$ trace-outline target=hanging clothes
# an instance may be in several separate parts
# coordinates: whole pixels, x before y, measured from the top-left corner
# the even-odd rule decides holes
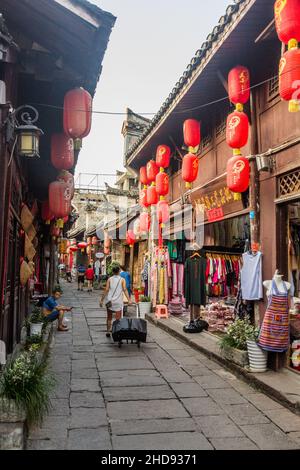
[[[250,252],[243,253],[243,266],[241,272],[241,284],[242,296],[243,300],[259,300],[263,298],[262,279],[262,253],[258,252],[254,254]]]
[[[184,280],[184,293],[186,301],[186,306],[193,305],[206,305],[206,280],[205,278],[207,262],[206,258],[198,256],[200,257],[192,257],[187,259],[185,263]]]
[[[261,348],[268,351],[277,352],[285,352],[289,347],[290,342],[289,335],[289,316],[288,293],[285,282],[283,284],[285,293],[280,293],[277,286],[273,278],[268,305],[262,324],[259,337],[258,343]]]

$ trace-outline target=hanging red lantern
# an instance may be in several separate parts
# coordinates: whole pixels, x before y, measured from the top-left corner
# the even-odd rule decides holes
[[[65,183],[61,181],[55,181],[49,184],[49,208],[54,217],[59,218],[63,218],[69,215],[71,208],[71,194],[69,186]]]
[[[159,199],[159,197],[157,193],[156,188],[154,184],[153,184],[147,188],[147,202],[149,206],[154,205],[156,205]]]
[[[87,91],[82,88],[76,88],[66,93],[64,100],[63,123],[65,134],[74,139],[86,137],[90,132],[92,115],[92,97]]]
[[[229,72],[228,79],[228,92],[230,101],[235,104],[238,105],[237,110],[242,111],[243,109],[243,104],[247,103],[250,97],[250,72],[246,67],[238,65]]]
[[[133,247],[136,241],[134,232],[132,231],[134,230],[128,230],[126,236],[126,243],[132,247]]]
[[[197,179],[199,166],[199,162],[198,157],[190,153],[183,158],[182,171],[182,179],[186,182],[186,186],[187,188],[191,188],[191,183],[192,183]]]
[[[200,122],[196,120],[192,119],[189,119],[185,121],[183,126],[184,142],[187,147],[196,148],[200,145],[201,139],[201,135]]]
[[[148,184],[154,182],[155,182],[156,177],[157,173],[158,175],[159,169],[154,160],[150,160],[147,164],[146,169]]]
[[[300,92],[300,49],[296,48],[292,48],[283,55],[280,61],[279,72],[279,90],[281,98],[286,101],[289,101],[289,112],[297,112],[300,108],[299,104]]]
[[[164,200],[162,200],[158,202],[156,210],[158,223],[161,224],[165,224],[169,219],[170,215],[169,208],[169,203]]]
[[[235,149],[239,149],[243,147],[247,144],[248,140],[249,130],[249,123],[248,116],[243,112],[234,111],[233,113],[229,115],[227,120],[226,135],[226,139],[227,143],[231,148]]]
[[[156,179],[156,191],[159,196],[166,196],[169,192],[169,178],[167,174],[165,172],[161,171],[157,174]]]
[[[92,239],[92,245],[94,245],[94,246],[98,244],[98,238],[95,236],[93,236]]]
[[[56,169],[61,170],[66,170],[71,169],[74,165],[74,151],[73,140],[65,134],[61,133],[62,134],[53,134],[51,138],[51,160],[52,164]]]
[[[44,201],[42,204],[41,212],[41,216],[44,221],[45,221],[46,225],[49,225],[52,220],[54,219],[54,215],[51,212],[49,207],[49,203],[48,201]]]
[[[150,204],[148,203],[147,196],[147,187],[146,189],[142,189],[140,192],[140,204],[141,206],[146,208],[149,207]]]
[[[149,183],[147,175],[147,172],[146,167],[141,167],[140,170],[140,181],[143,186],[147,186]]]
[[[227,165],[227,187],[235,193],[242,193],[246,191],[249,187],[250,173],[250,166],[249,162],[245,157],[241,156],[234,156],[229,159]]]
[[[57,178],[58,181],[62,181],[66,183],[70,188],[71,192],[71,198],[73,198],[75,190],[74,175],[69,172],[65,170],[62,170],[59,174]]]
[[[274,7],[275,19],[276,28],[278,36],[281,42],[288,44],[290,40],[294,39],[300,42],[300,0],[276,0]]]
[[[86,242],[82,241],[83,242],[79,242],[77,245],[78,247],[81,251],[83,254],[84,250],[88,247],[88,244]]]
[[[159,145],[157,149],[156,156],[156,165],[160,168],[168,168],[170,164],[171,152],[171,148],[166,145]]]
[[[149,213],[147,212],[142,212],[140,216],[140,230],[142,233],[145,232],[149,232],[151,224],[151,218]]]

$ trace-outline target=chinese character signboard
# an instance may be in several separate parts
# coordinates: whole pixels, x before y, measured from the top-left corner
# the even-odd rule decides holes
[[[210,222],[215,222],[221,220],[223,220],[224,216],[223,210],[221,206],[220,208],[212,209],[207,211],[207,215],[209,223]]]

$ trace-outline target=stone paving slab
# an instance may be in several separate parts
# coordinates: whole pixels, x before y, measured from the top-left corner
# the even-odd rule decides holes
[[[268,417],[274,423],[282,430],[286,433],[300,431],[300,416],[297,416],[288,410],[283,408],[283,409],[268,410],[264,412]]]
[[[216,403],[212,399],[207,397],[199,398],[185,398],[181,400],[185,407],[192,416],[201,416],[216,415],[220,415],[225,414],[224,410]]]
[[[166,433],[188,431],[195,431],[197,427],[195,421],[191,418],[172,418],[168,419],[159,419],[137,420],[126,420],[126,421],[111,419],[110,422],[113,435],[128,435],[133,434],[137,435],[139,434]]]
[[[142,369],[142,370],[149,369],[154,369],[154,367],[149,360],[144,357],[120,357],[116,358],[97,358],[97,365],[100,371],[115,370],[119,369],[122,370],[126,370],[135,369],[133,370]]]
[[[70,395],[70,406],[71,408],[76,407],[97,408],[104,408],[105,405],[104,402],[102,395],[96,392],[72,392]]]
[[[100,372],[100,377],[101,383],[103,387],[119,387],[124,388],[134,386],[156,386],[163,385],[166,383],[161,377],[155,376],[129,376],[105,378],[102,377]]]
[[[36,440],[32,439],[28,439],[27,442],[26,449],[29,450],[64,450],[66,449],[67,441],[67,437],[63,438],[57,439],[54,438],[42,440],[40,439]]]
[[[228,437],[226,438],[214,438],[210,440],[211,443],[216,450],[258,450],[258,448],[250,439],[246,438],[235,437],[233,438]]]
[[[224,389],[207,389],[209,395],[218,403],[222,405],[248,404],[246,403],[248,403],[246,399],[242,397],[239,393],[234,390],[230,388],[226,388]]]
[[[97,428],[101,426],[107,426],[108,424],[106,410],[105,408],[71,408],[71,415],[70,420],[69,429],[73,429],[78,428],[78,429],[89,428]]]
[[[119,450],[125,450],[129,449],[134,450],[176,450],[180,449],[185,450],[212,450],[213,448],[204,435],[196,432],[177,432],[175,433],[149,434],[145,435],[127,436],[121,436],[113,437],[113,441],[114,449]]]
[[[213,415],[209,416],[203,416],[196,418],[196,422],[203,433],[207,438],[226,438],[245,437],[245,434],[241,431],[239,427],[234,424],[226,415],[217,416]]]
[[[299,445],[293,441],[284,433],[276,426],[272,422],[267,424],[251,425],[247,425],[240,427],[243,431],[252,441],[256,443],[259,448],[263,450],[272,450],[295,449],[299,449]]]
[[[110,435],[107,428],[100,428],[96,429],[92,428],[92,429],[85,428],[83,429],[74,429],[69,431],[67,446],[67,450],[108,450],[112,449]]]
[[[175,418],[188,417],[188,414],[181,404],[176,400],[171,399],[169,400],[157,400],[121,402],[108,403],[107,408],[108,416],[113,419],[119,419],[121,416],[123,420],[133,419],[142,419],[165,418]]]
[[[67,398],[63,399],[59,398],[55,398],[51,399],[51,416],[68,416],[70,412],[69,403],[69,399]]]
[[[208,395],[205,391],[199,384],[195,383],[172,383],[170,385],[176,394],[179,398],[190,398],[205,397]]]
[[[91,368],[93,369],[80,369],[72,370],[72,379],[98,379],[99,376],[98,371],[96,368]]]
[[[259,410],[249,403],[250,404],[234,405],[227,405],[222,408],[225,410],[228,415],[236,424],[241,425],[250,425],[255,424],[260,425],[271,422],[264,414],[262,414]]]
[[[84,379],[86,378],[76,379],[72,378],[71,385],[71,392],[74,392],[79,391],[81,392],[85,391],[90,392],[100,392],[100,390],[99,379]]]
[[[125,391],[122,387],[104,387],[103,392],[105,400],[109,402],[118,401],[145,400],[150,398],[153,399],[160,399],[160,400],[172,398],[176,398],[174,393],[168,385],[159,385],[155,386],[128,386]]]
[[[175,369],[168,371],[169,370],[163,371],[161,371],[161,375],[165,378],[165,380],[171,383],[183,383],[194,382],[194,380],[186,373],[183,370],[179,369]]]

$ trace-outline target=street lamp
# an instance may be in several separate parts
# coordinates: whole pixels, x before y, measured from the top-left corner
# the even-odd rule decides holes
[[[15,110],[14,113],[16,115],[22,110],[26,108],[30,109],[34,114],[33,118],[28,111],[22,113],[20,117],[22,123],[21,125],[17,124],[16,131],[18,140],[18,144],[17,149],[19,155],[30,158],[40,158],[39,151],[39,140],[41,135],[43,135],[43,131],[34,125],[37,120],[39,116],[38,112],[33,106],[24,105]]]

